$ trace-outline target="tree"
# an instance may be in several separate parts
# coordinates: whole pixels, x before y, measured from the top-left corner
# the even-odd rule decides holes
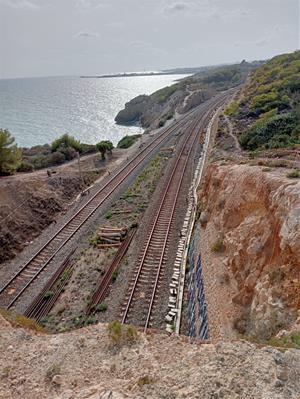
[[[21,149],[18,149],[13,136],[11,136],[10,132],[7,130],[0,129],[0,174],[4,175],[14,173],[21,162],[22,154]]]
[[[105,144],[106,142],[107,147],[107,151],[111,154],[114,147],[112,142],[108,140],[104,140]]]
[[[82,152],[82,147],[81,143],[72,136],[68,135],[69,134],[65,134],[60,137],[51,143],[51,150],[52,152],[59,151],[62,149],[71,148],[78,152]]]
[[[114,149],[112,142],[107,140],[103,140],[105,141],[102,141],[97,144],[96,145],[97,150],[100,152],[103,160],[105,159],[105,155],[108,150],[111,154],[113,147]]]

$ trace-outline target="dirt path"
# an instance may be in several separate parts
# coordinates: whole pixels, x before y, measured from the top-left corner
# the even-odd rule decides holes
[[[224,114],[224,118],[228,126],[228,133],[233,139],[235,144],[236,150],[236,151],[240,153],[242,152],[242,149],[238,140],[236,136],[236,135],[233,134],[233,127],[232,123],[228,117],[228,116]]]

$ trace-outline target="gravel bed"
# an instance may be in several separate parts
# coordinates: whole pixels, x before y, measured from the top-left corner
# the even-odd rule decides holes
[[[73,249],[76,249],[75,257],[82,249],[86,249],[89,245],[86,239],[94,232],[94,226],[99,224],[103,216],[108,210],[113,202],[115,202],[134,180],[141,171],[158,152],[163,147],[170,144],[172,137],[165,141],[137,167],[138,168],[132,173],[125,180],[94,214],[82,227],[68,243],[57,255],[45,270],[41,274],[31,286],[21,297],[11,309],[17,313],[23,313],[27,307],[37,294],[63,261]],[[59,217],[56,224],[51,225],[30,245],[21,252],[20,256],[2,266],[0,280],[5,282],[18,271],[27,260],[30,259],[37,250],[48,241],[59,228],[64,225],[69,218],[77,212],[79,208],[109,180],[127,161],[126,159],[113,171],[111,171],[111,175],[105,177],[91,187],[89,195],[81,198],[80,200],[72,204],[67,212]],[[140,151],[137,145],[128,152],[128,158],[135,155]],[[151,140],[148,137],[142,141]]]

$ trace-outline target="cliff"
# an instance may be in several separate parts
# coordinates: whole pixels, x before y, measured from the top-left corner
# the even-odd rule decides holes
[[[148,96],[142,95],[137,97],[125,104],[125,108],[118,113],[114,120],[119,124],[139,124],[145,128],[155,128],[160,127],[177,112],[182,114],[212,97],[215,93],[237,86],[243,82],[250,71],[257,67],[257,64],[249,64],[245,62],[238,65],[206,68],[192,76],[182,79],[177,83],[159,90]]]
[[[224,331],[224,323],[234,325],[238,332],[264,339],[269,338],[284,329],[300,329],[300,179],[288,179],[286,169],[275,169],[239,164],[226,165],[217,161],[210,165],[206,172],[204,185],[199,193],[202,211],[200,219],[205,280],[207,284],[208,311],[210,312],[212,334],[217,333],[218,328]],[[217,316],[217,309],[223,309],[225,314]]]
[[[117,346],[109,339],[106,325],[101,324],[71,332],[57,335],[37,334],[21,328],[13,328],[0,317],[0,398],[12,399],[104,399],[145,398],[150,399],[215,398],[236,399],[240,398],[255,399],[262,398],[285,399],[298,399],[300,394],[300,352],[292,348],[283,352],[270,347],[259,348],[252,344],[243,341],[211,344],[188,343],[186,339],[160,334],[139,335],[135,343]]]

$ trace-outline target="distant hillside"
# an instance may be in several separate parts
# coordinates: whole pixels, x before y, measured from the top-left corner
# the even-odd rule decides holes
[[[124,109],[119,112],[115,119],[118,124],[139,124],[145,128],[154,127],[160,127],[177,112],[182,114],[186,112],[210,98],[218,92],[237,86],[244,82],[250,71],[251,71],[258,65],[243,61],[242,63],[233,65],[205,68],[193,75],[183,79],[172,85],[159,90],[150,95],[142,95],[135,98],[126,104]]]
[[[246,87],[240,100],[232,103],[227,110],[227,114],[234,117],[242,128],[243,133],[240,137],[240,142],[243,148],[249,150],[263,149],[295,146],[300,145],[300,50],[296,52],[277,56],[258,68],[252,75],[250,80]]]

